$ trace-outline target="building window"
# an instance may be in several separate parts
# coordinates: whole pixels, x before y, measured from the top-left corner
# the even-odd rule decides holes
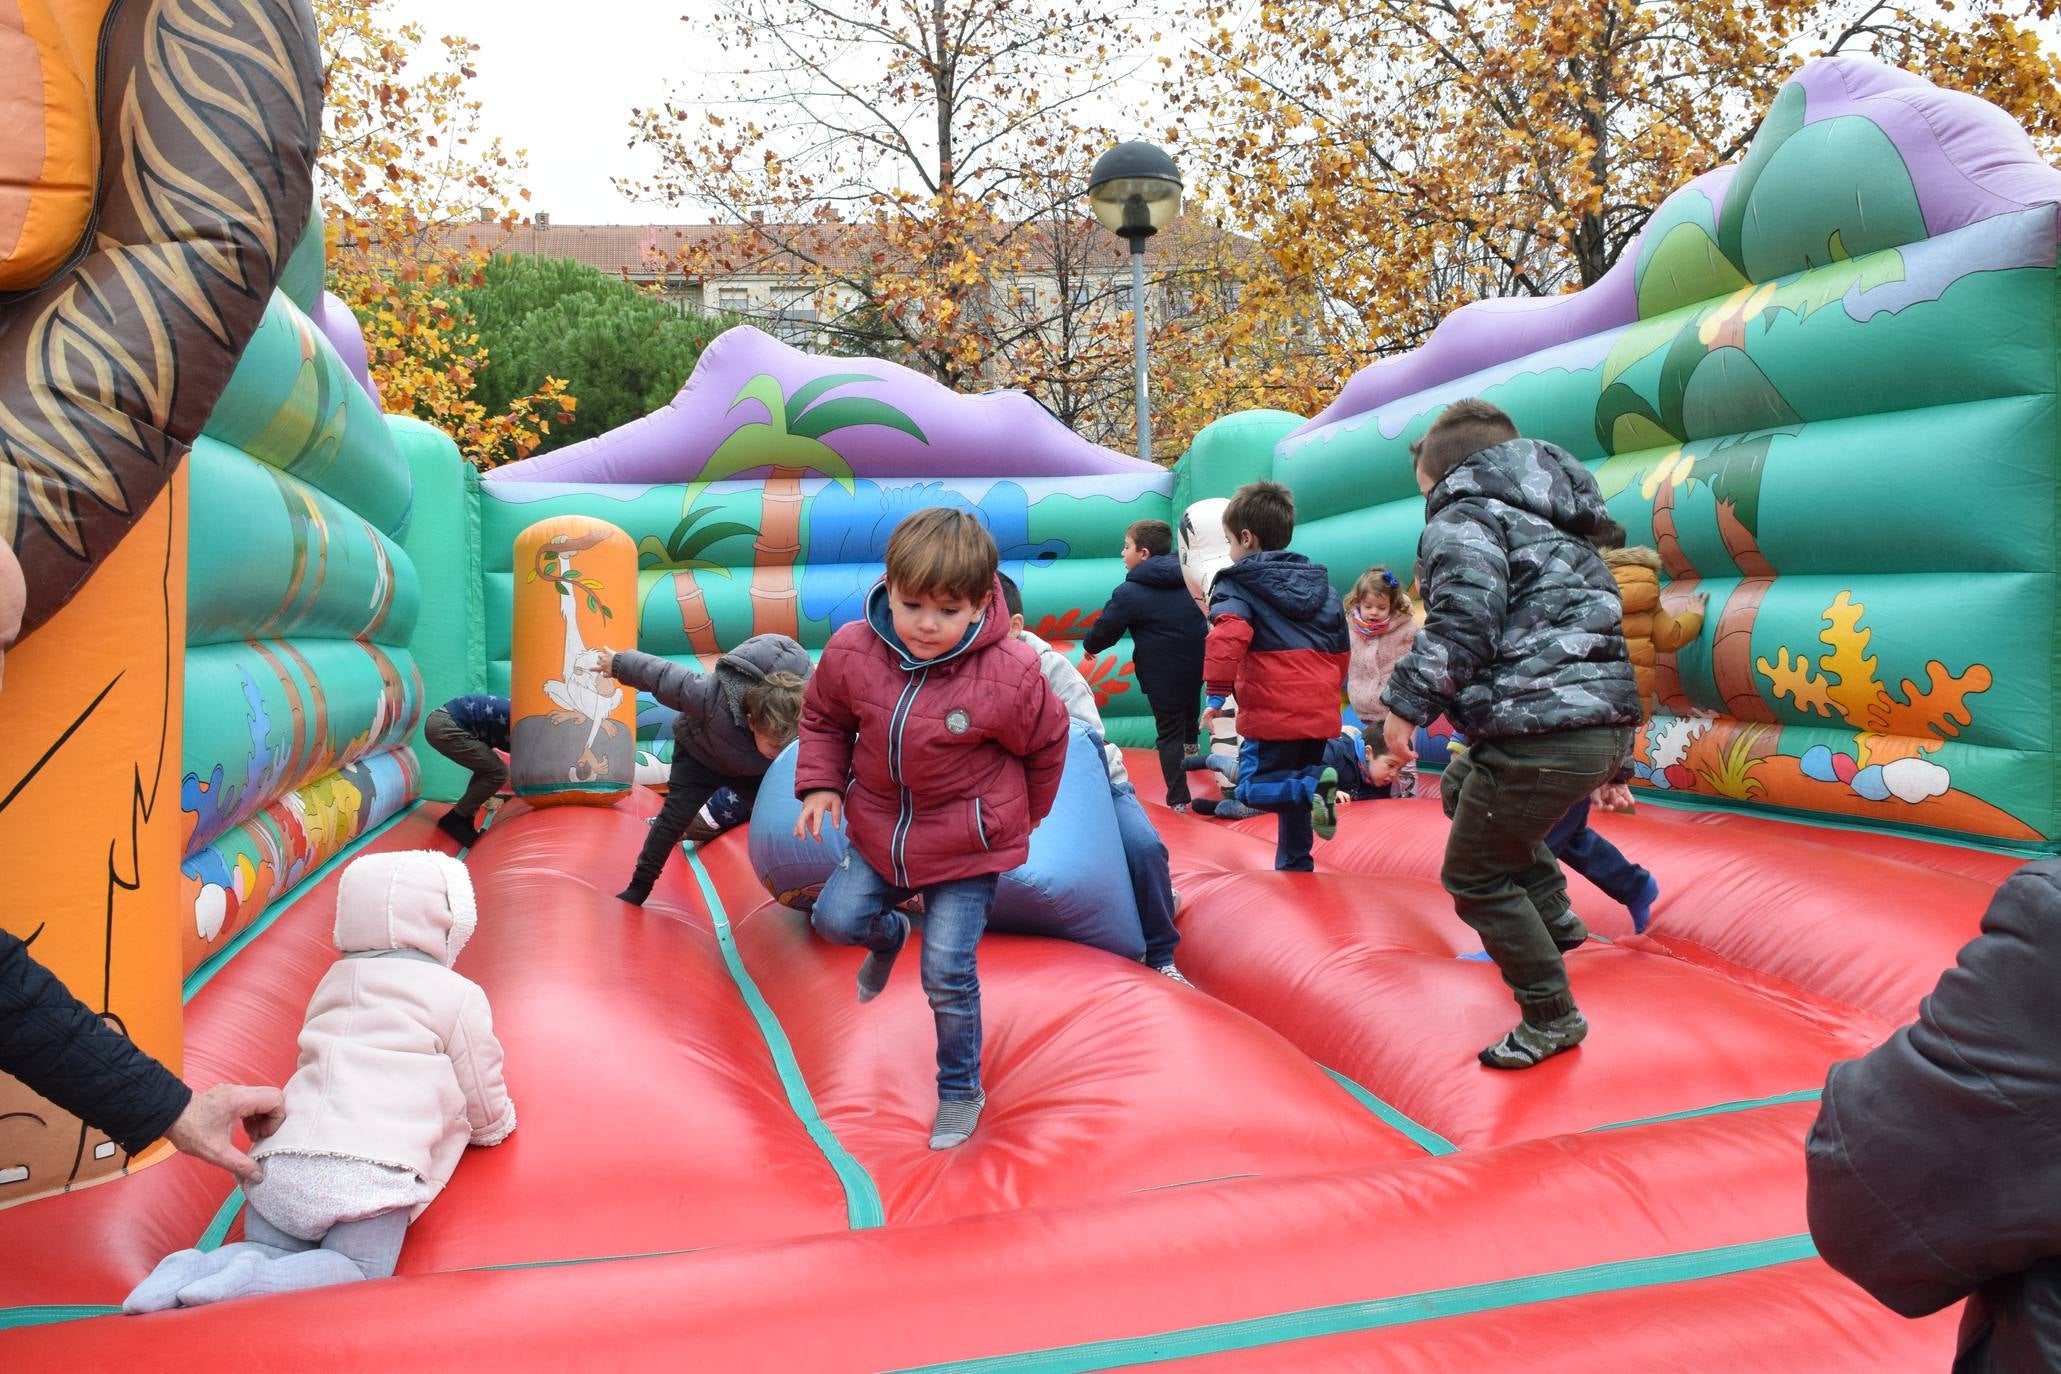
[[[780,309],[773,322],[775,336],[794,347],[808,347],[815,338],[818,313],[812,304],[793,303]]]
[[[718,308],[722,311],[732,313],[745,313],[749,308],[749,289],[738,287],[723,287],[718,290]]]

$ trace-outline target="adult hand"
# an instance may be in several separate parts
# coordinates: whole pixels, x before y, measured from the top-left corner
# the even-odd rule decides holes
[[[1384,730],[1385,752],[1402,764],[1406,764],[1417,758],[1415,743],[1416,723],[1404,719],[1392,711],[1387,718]]]
[[[793,832],[797,838],[809,838],[821,841],[824,819],[827,814],[832,828],[842,826],[842,796],[834,790],[821,789],[810,792],[805,798]]]
[[[233,1127],[241,1121],[253,1143],[275,1132],[283,1120],[283,1094],[275,1087],[220,1084],[195,1094],[164,1137],[178,1150],[225,1169],[247,1184],[263,1176],[259,1164],[235,1145]]]

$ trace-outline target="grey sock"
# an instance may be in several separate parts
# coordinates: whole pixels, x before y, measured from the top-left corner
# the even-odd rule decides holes
[[[180,1307],[204,1306],[244,1296],[305,1290],[364,1280],[365,1276],[353,1261],[335,1250],[313,1249],[271,1258],[254,1252],[236,1256],[228,1265],[180,1289],[176,1298]]]
[[[941,1100],[929,1144],[932,1151],[953,1148],[965,1142],[975,1130],[985,1103],[984,1093],[971,1101]]]
[[[178,1304],[178,1293],[185,1286],[211,1275],[234,1261],[241,1250],[236,1246],[227,1246],[213,1251],[186,1249],[165,1257],[153,1270],[122,1302],[123,1311],[131,1315],[169,1310]]]
[[[1548,1058],[1576,1047],[1587,1037],[1588,1025],[1580,1010],[1571,1010],[1565,1014],[1542,1022],[1523,1020],[1497,1042],[1479,1052],[1478,1059],[1489,1067],[1508,1070],[1520,1070],[1534,1066]]]

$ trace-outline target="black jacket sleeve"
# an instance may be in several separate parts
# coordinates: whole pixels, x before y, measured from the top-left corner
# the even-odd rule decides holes
[[[1807,1147],[1809,1228],[1824,1258],[1887,1306],[1909,1317],[1936,1311],[1992,1280],[2061,1254],[2061,929],[2061,862],[2045,861],[2024,867],[1997,892],[1974,939],[1921,1005],[1918,1019],[1862,1059],[1833,1066]]]
[[[31,956],[26,945],[13,935],[0,930],[0,1069],[53,1103],[103,1131],[129,1154],[136,1154],[166,1133],[192,1097],[187,1085],[71,995],[58,979]]]
[[[1086,653],[1100,653],[1113,646],[1128,630],[1134,609],[1131,603],[1131,585],[1127,581],[1117,587],[1101,613],[1089,628],[1081,643]]]

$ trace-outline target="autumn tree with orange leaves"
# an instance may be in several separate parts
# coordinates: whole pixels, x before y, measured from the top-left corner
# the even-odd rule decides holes
[[[1207,0],[1187,66],[1166,88],[1182,104],[1180,158],[1199,167],[1229,225],[1255,236],[1263,264],[1216,344],[1214,366],[1183,389],[1187,404],[1224,410],[1261,403],[1309,413],[1374,356],[1415,348],[1453,307],[1485,295],[1546,295],[1595,283],[1612,267],[1668,193],[1694,176],[1740,157],[1776,90],[1804,59],[1819,53],[1864,52],[2000,104],[2050,150],[2061,144],[2061,70],[2032,25],[2055,17],[2057,0],[1983,0],[1951,5],[1757,0]]]
[[[372,376],[389,411],[416,415],[451,434],[469,460],[485,467],[520,457],[536,447],[555,422],[568,422],[576,402],[556,377],[492,414],[474,396],[476,379],[491,360],[455,293],[480,281],[487,254],[447,230],[486,218],[513,225],[528,192],[520,188],[521,156],[480,135],[480,102],[467,94],[476,46],[461,36],[436,39],[437,61],[423,65],[427,33],[419,24],[393,22],[391,0],[314,0],[320,43],[326,61],[324,125],[318,159],[318,185],[330,241],[328,287],[350,306],[365,332]]]
[[[1023,385],[1092,439],[1128,444],[1130,335],[1122,246],[1088,219],[1083,194],[1088,167],[1117,137],[1088,114],[1138,62],[1143,36],[1085,0],[962,0],[948,7],[923,0],[725,0],[696,20],[741,69],[725,99],[691,88],[634,114],[633,140],[657,154],[657,174],[625,189],[735,225],[733,232],[686,248],[680,266],[692,276],[752,270],[791,273],[793,303],[815,309],[822,343],[839,351],[893,357],[955,388]],[[1160,299],[1183,270],[1161,243],[1147,259]],[[1190,289],[1180,299],[1210,303],[1217,297]],[[1159,317],[1163,341],[1180,332]]]

